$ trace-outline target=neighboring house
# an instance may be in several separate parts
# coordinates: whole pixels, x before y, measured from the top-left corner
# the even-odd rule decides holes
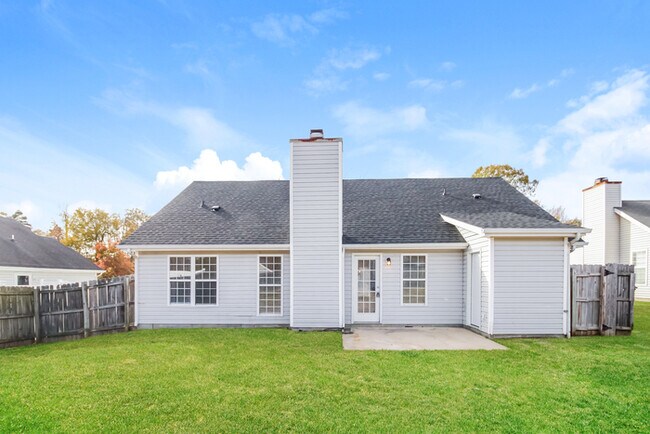
[[[575,251],[570,257],[573,264],[599,264],[614,263],[631,264],[635,265],[636,291],[636,298],[650,300],[650,200],[623,201],[621,193],[622,182],[610,181],[606,178],[598,178],[594,185],[583,190],[583,225],[592,229],[591,233],[583,238],[589,243],[583,248]]]
[[[94,280],[102,270],[94,264],[73,250],[63,245],[54,239],[36,235],[26,226],[10,218],[0,217],[0,286],[25,286],[56,285],[65,283]]]
[[[196,326],[288,326],[298,329],[338,329],[357,324],[444,325],[466,326],[488,335],[566,335],[569,331],[569,254],[572,241],[589,230],[561,223],[500,178],[342,180],[342,138],[324,138],[321,130],[312,130],[310,138],[291,140],[291,181],[194,182],[120,245],[136,253],[136,320],[139,327]]]

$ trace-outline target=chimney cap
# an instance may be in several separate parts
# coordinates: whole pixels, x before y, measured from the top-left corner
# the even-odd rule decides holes
[[[606,177],[599,177],[595,179],[594,184],[582,190],[584,192],[592,189],[597,187],[601,185],[614,184],[620,184],[623,182],[619,181],[611,181]]]
[[[310,132],[310,138],[314,139],[315,138],[322,138],[324,137],[324,133],[323,129],[311,129]]]

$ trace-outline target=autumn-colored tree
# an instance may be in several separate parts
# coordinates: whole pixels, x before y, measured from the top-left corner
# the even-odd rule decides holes
[[[109,278],[133,274],[134,270],[134,265],[130,256],[117,247],[117,243],[113,241],[106,242],[108,243],[100,242],[96,243],[94,256],[92,258],[96,265],[103,269],[104,271],[100,277],[103,278]]]
[[[581,219],[577,218],[567,218],[566,211],[564,207],[560,206],[555,206],[548,209],[547,208],[547,212],[557,219],[559,221],[563,223],[573,225],[578,227],[582,225]]]
[[[46,234],[46,236],[53,238],[60,242],[63,238],[63,230],[56,222],[52,222],[52,225]]]
[[[120,240],[122,220],[118,214],[112,214],[100,209],[91,210],[82,208],[78,208],[72,213],[65,212],[61,215],[64,225],[61,243],[72,248],[89,258],[93,256],[97,243],[107,243]]]
[[[482,166],[476,169],[472,176],[474,178],[499,177],[503,178],[519,191],[527,196],[532,197],[535,193],[539,183],[539,181],[531,178],[521,169],[516,169],[509,165],[506,164],[502,165],[496,165]]]
[[[137,229],[145,222],[151,217],[142,210],[137,208],[132,209],[127,209],[122,220],[121,238],[124,239],[133,233]]]

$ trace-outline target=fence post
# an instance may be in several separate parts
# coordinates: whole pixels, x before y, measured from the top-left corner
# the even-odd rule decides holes
[[[40,342],[41,338],[40,329],[40,300],[39,291],[40,293],[39,287],[34,287],[33,292],[34,302],[33,300],[34,322],[34,338],[36,343]]]
[[[89,322],[89,308],[88,304],[87,283],[83,281],[81,284],[83,312],[83,320],[84,338],[89,336],[89,332],[90,325]]]
[[[124,301],[124,325],[125,331],[129,332],[130,304],[129,306],[130,300],[130,279],[127,277],[122,277],[123,303]]]
[[[617,301],[618,281],[618,270],[616,266],[611,264],[609,264],[603,267],[604,271],[603,300],[603,315],[601,329],[601,334],[607,336],[612,336],[616,334]]]

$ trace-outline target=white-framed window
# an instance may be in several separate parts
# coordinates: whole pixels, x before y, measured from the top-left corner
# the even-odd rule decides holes
[[[30,286],[31,279],[31,275],[16,275],[16,285],[19,286]]]
[[[282,315],[282,256],[259,256],[258,263],[258,311],[259,315]]]
[[[218,258],[215,256],[169,256],[169,304],[176,305],[218,305]]]
[[[402,304],[407,305],[426,305],[426,255],[414,255],[406,254],[402,256]]]
[[[632,263],[635,267],[634,269],[636,281],[636,286],[647,286],[647,272],[648,258],[647,251],[641,251],[637,251],[632,253]]]

